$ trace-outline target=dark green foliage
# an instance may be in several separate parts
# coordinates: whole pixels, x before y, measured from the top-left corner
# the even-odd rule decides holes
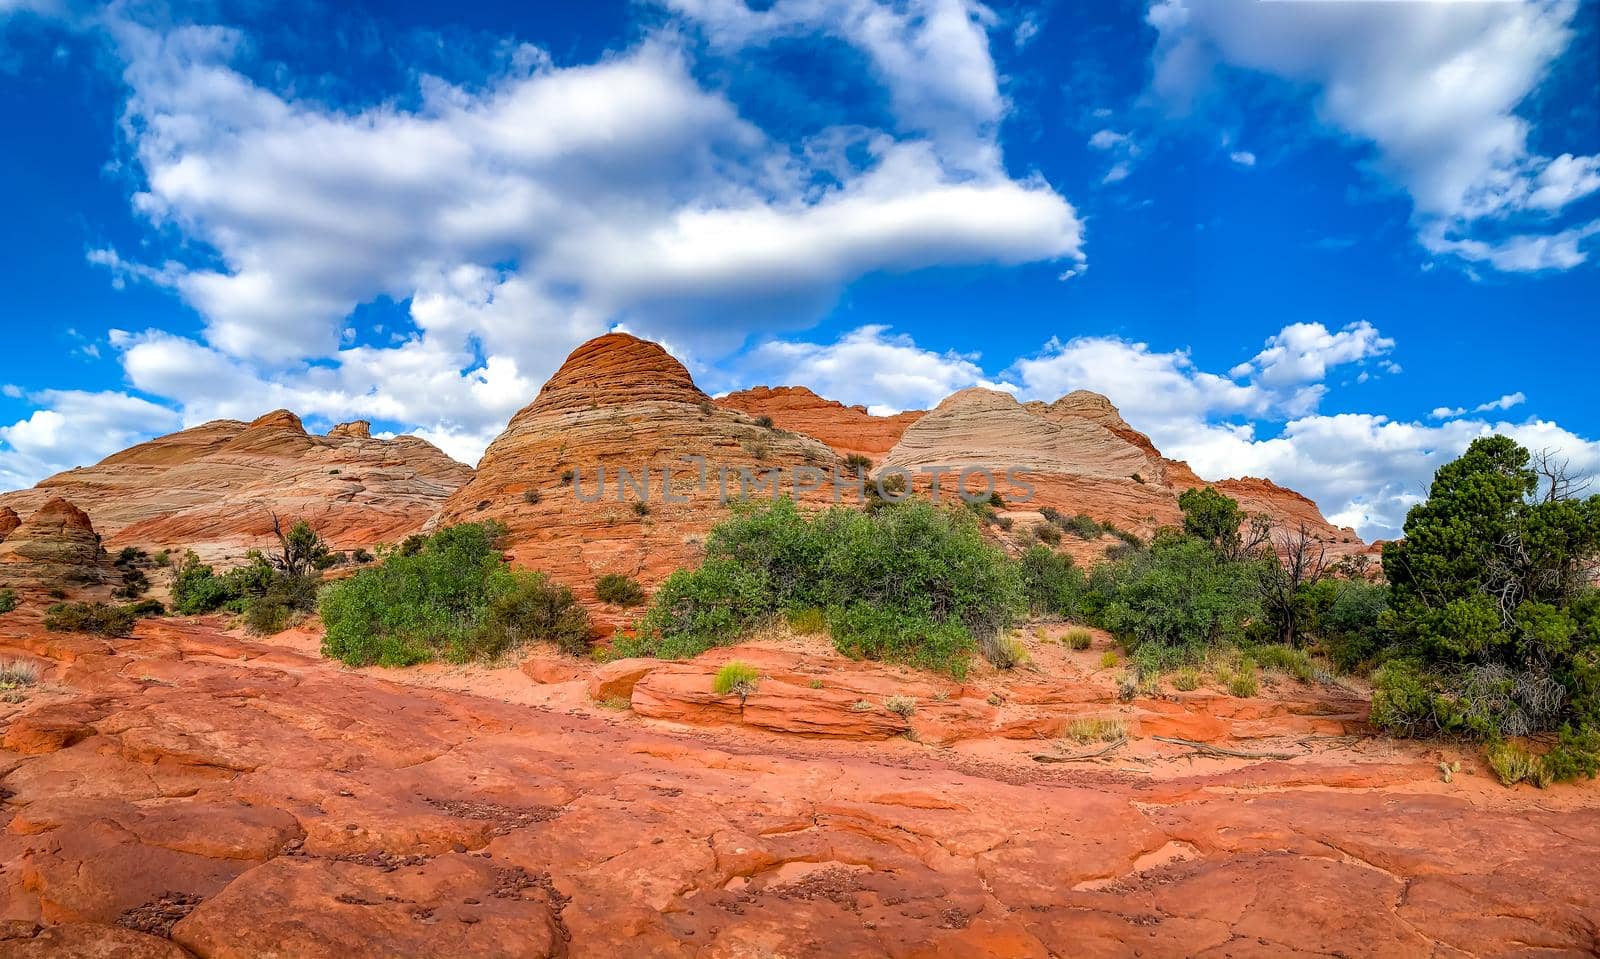
[[[659,589],[635,639],[624,641],[624,653],[681,657],[735,641],[752,627],[786,609],[824,609],[836,646],[850,655],[901,662],[962,674],[977,643],[993,636],[1010,623],[1021,602],[1017,569],[984,537],[971,510],[943,509],[919,499],[867,514],[843,507],[804,515],[789,500],[747,509],[715,528],[707,542],[707,559],[699,570],[677,572]]]
[[[1351,671],[1373,660],[1387,643],[1387,637],[1379,622],[1388,607],[1388,587],[1365,580],[1325,578],[1305,588],[1306,601],[1313,612],[1311,632],[1338,669]]]
[[[1035,526],[1034,534],[1040,542],[1052,545],[1059,544],[1062,535],[1060,529],[1053,524],[1042,523]]]
[[[296,615],[315,609],[318,583],[314,571],[293,575],[287,574],[258,551],[247,552],[247,564],[220,575],[191,551],[186,553],[173,574],[172,597],[174,611],[182,615],[204,614],[221,610],[244,614],[246,629],[257,636],[279,632],[291,623]]]
[[[17,607],[18,603],[17,597],[14,590],[10,588],[0,589],[0,614],[11,612]]]
[[[755,419],[755,424],[760,427],[766,429],[773,429],[775,424],[773,418],[763,414]]]
[[[327,586],[319,603],[326,630],[322,652],[352,665],[402,666],[442,658],[455,663],[494,656],[532,640],[549,640],[572,652],[587,648],[587,617],[566,588],[549,582],[542,574],[510,570],[498,548],[505,529],[493,522],[460,524],[404,544],[381,565],[364,569],[347,579]]]
[[[1260,571],[1255,562],[1232,560],[1208,540],[1170,533],[1158,536],[1148,551],[1142,551],[1119,564],[1109,575],[1112,596],[1100,615],[1102,625],[1130,645],[1153,642],[1169,646],[1206,646],[1242,641],[1247,623],[1261,615],[1259,596]]]
[[[672,658],[690,657],[712,647],[730,644],[778,609],[773,589],[763,571],[753,571],[724,556],[709,556],[698,569],[675,571],[659,588],[636,636],[615,641],[613,645],[622,656],[644,655]]]
[[[867,456],[860,454],[849,454],[844,461],[847,470],[853,472],[870,473],[874,465],[873,461]]]
[[[121,549],[112,563],[121,572],[122,582],[113,592],[113,597],[121,599],[134,599],[148,591],[149,583],[147,576],[140,567],[149,562],[149,556],[145,551],[133,546],[128,546]]]
[[[637,581],[623,574],[611,573],[600,576],[596,583],[596,596],[603,602],[624,606],[638,606],[645,600],[644,590]]]
[[[1087,586],[1086,577],[1070,557],[1057,554],[1045,546],[1036,544],[1023,554],[1018,562],[1024,598],[1032,615],[1078,617]]]
[[[530,641],[549,641],[570,655],[585,654],[590,646],[588,615],[567,586],[554,583],[543,573],[512,571],[510,584],[505,588],[494,592],[490,598],[482,632],[472,647],[471,655],[478,658],[491,658]]]
[[[1179,497],[1179,505],[1184,515],[1183,530],[1187,535],[1207,541],[1224,553],[1232,555],[1237,553],[1240,542],[1240,528],[1244,521],[1244,516],[1236,501],[1210,486],[1187,489]]]
[[[651,509],[649,504],[641,500],[632,502],[631,507],[636,516],[643,518],[651,514]]]
[[[131,633],[137,617],[130,607],[113,606],[100,602],[55,603],[47,609],[44,622],[46,630],[90,633],[108,636],[125,636]]]
[[[361,564],[366,564],[372,562],[374,558],[372,554],[366,549],[362,547],[357,547],[351,554],[351,560],[356,563]]]
[[[1403,541],[1386,544],[1382,561],[1390,586],[1390,607],[1380,622],[1394,637],[1393,659],[1375,677],[1373,721],[1404,734],[1462,733],[1490,740],[1539,732],[1560,734],[1556,747],[1538,759],[1553,779],[1594,774],[1600,762],[1600,600],[1588,578],[1600,551],[1600,497],[1574,498],[1563,481],[1541,489],[1540,475],[1527,452],[1505,436],[1477,439],[1462,457],[1438,470],[1427,500],[1409,512]]]
[[[303,577],[312,570],[324,568],[330,551],[318,533],[304,520],[296,521],[287,532],[283,531],[279,518],[274,513],[272,517],[273,531],[279,543],[277,551],[270,557],[270,564],[288,577]]]
[[[165,616],[166,610],[164,604],[154,598],[145,598],[124,607],[138,618]]]

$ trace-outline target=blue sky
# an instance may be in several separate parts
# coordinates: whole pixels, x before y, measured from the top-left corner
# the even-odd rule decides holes
[[[0,182],[12,227],[0,236],[0,320],[9,347],[0,374],[0,487],[17,487],[182,425],[291,407],[314,428],[361,416],[387,432],[416,432],[470,463],[576,343],[617,326],[665,342],[711,391],[789,382],[883,411],[930,406],[955,389],[984,384],[1047,400],[1077,387],[1103,391],[1164,450],[1208,476],[1266,475],[1311,494],[1329,515],[1370,537],[1392,535],[1438,464],[1494,429],[1600,469],[1600,405],[1592,401],[1600,308],[1600,5],[1567,3],[1252,3],[1235,0],[980,5],[970,0],[663,0],[659,2],[78,4],[65,0],[0,0]]]

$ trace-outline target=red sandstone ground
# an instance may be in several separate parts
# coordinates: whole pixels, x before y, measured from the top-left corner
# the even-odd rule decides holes
[[[1368,737],[1359,690],[1278,680],[1247,701],[1204,690],[1119,703],[1096,648],[1069,653],[1054,626],[1029,635],[1034,667],[955,683],[911,671],[847,662],[816,641],[777,637],[686,663],[586,663],[537,653],[518,667],[347,671],[316,657],[314,629],[257,644],[224,632],[221,621],[143,621],[134,637],[114,642],[42,632],[23,611],[0,618],[0,655],[37,662],[46,673],[22,702],[0,705],[5,828],[0,840],[4,902],[0,957],[695,956],[1341,956],[1594,955],[1599,944],[1600,788],[1502,789],[1468,753]],[[1135,738],[1100,760],[1045,764],[1032,759],[1092,750],[1057,736],[1072,716],[1117,716]],[[711,671],[732,656],[760,665],[767,678],[746,702],[709,694]],[[1206,759],[1153,736],[1174,735],[1290,759]],[[916,697],[909,720],[883,708],[888,696]],[[1444,783],[1438,763],[1454,760],[1463,768]]]

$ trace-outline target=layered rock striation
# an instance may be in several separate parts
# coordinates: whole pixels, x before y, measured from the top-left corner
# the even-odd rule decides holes
[[[654,584],[674,570],[697,561],[704,535],[729,512],[722,497],[738,498],[744,477],[753,496],[769,496],[768,487],[753,488],[803,466],[830,473],[840,460],[834,450],[808,435],[759,424],[756,417],[717,405],[695,385],[688,371],[659,345],[616,332],[582,344],[485,452],[473,480],[451,495],[435,525],[494,519],[509,528],[509,553],[517,563],[546,571],[587,595],[597,575],[617,571]]]
[[[249,422],[218,420],[134,446],[96,464],[54,475],[31,489],[0,496],[0,504],[26,514],[55,497],[66,497],[88,514],[111,548],[133,545],[151,549],[193,549],[209,560],[236,559],[271,536],[271,516],[309,521],[338,549],[395,541],[419,529],[472,474],[472,469],[451,459],[431,444],[412,436],[375,440],[364,420],[339,425],[326,436],[310,435],[295,414],[280,409]]]

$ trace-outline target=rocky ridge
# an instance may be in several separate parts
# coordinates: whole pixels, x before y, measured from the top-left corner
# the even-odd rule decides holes
[[[761,426],[751,415],[718,406],[695,385],[688,371],[659,345],[616,332],[581,345],[484,453],[473,479],[450,496],[435,524],[497,520],[511,531],[509,553],[516,562],[547,571],[585,593],[601,573],[621,572],[651,584],[697,559],[702,538],[728,511],[720,501],[722,489],[737,496],[743,467],[753,481],[803,465],[831,471],[840,457],[814,438],[779,428]],[[649,504],[640,504],[639,485],[648,471]],[[579,500],[600,492],[600,470],[605,470],[604,495],[592,503]],[[621,470],[636,484],[623,489]],[[670,495],[662,479],[670,471]]]
[[[309,519],[336,548],[346,549],[399,539],[420,528],[473,472],[418,437],[374,439],[366,422],[339,424],[326,436],[309,435],[296,415],[280,409],[249,422],[218,420],[139,444],[90,466],[54,475],[31,489],[0,495],[0,505],[25,514],[58,497],[68,499],[90,517],[109,547],[191,548],[209,561],[236,559],[271,536],[271,516]]]

